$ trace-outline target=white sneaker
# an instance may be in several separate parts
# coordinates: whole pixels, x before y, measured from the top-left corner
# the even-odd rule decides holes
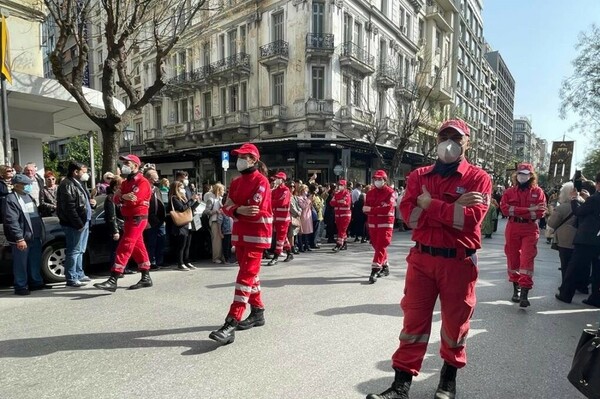
[[[178,270],[183,271],[190,271],[190,269],[185,265],[179,265],[177,268]]]
[[[184,266],[188,266],[186,267],[190,270],[195,270],[196,268],[193,264],[189,263],[188,263]]]

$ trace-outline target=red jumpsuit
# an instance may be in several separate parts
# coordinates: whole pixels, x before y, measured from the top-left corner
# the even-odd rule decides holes
[[[290,204],[291,196],[289,188],[285,184],[281,184],[280,186],[272,190],[272,197],[273,227],[276,237],[276,245],[274,254],[278,256],[284,251],[291,251],[291,246],[287,238],[287,234],[290,222],[291,222],[290,213]]]
[[[404,296],[401,302],[404,318],[399,347],[393,356],[393,367],[417,375],[420,370],[430,335],[433,309],[439,295],[441,303],[441,357],[452,366],[460,368],[466,364],[465,343],[469,328],[469,323],[476,303],[475,288],[478,272],[475,251],[481,247],[481,223],[487,211],[491,194],[491,179],[485,171],[462,160],[455,174],[445,177],[432,172],[433,166],[416,169],[408,177],[406,191],[399,208],[406,223],[413,228],[412,239],[418,244],[411,249],[407,258],[408,265],[405,283]],[[470,207],[464,207],[454,202],[463,194],[472,191],[483,193],[487,199],[484,204]],[[425,210],[417,206],[417,198],[422,192],[422,186],[426,187],[432,198],[430,206]]]
[[[529,289],[533,287],[534,260],[537,254],[537,244],[539,237],[539,229],[536,220],[542,218],[545,210],[531,211],[527,209],[533,206],[546,204],[545,194],[542,189],[536,186],[522,189],[517,186],[507,189],[503,194],[500,205],[503,214],[510,216],[505,232],[505,252],[507,259],[507,265],[509,281],[518,283],[521,288]]]
[[[232,235],[232,243],[236,248],[236,253],[239,264],[239,270],[235,286],[234,299],[228,315],[238,321],[242,319],[247,303],[256,308],[264,308],[260,292],[259,274],[263,251],[271,247],[273,219],[271,204],[271,191],[268,179],[257,170],[253,170],[235,179],[231,182],[229,197],[234,205],[227,204],[222,208],[224,213],[234,219]],[[259,212],[253,216],[239,215],[235,210],[240,206],[259,206]]]
[[[124,228],[123,234],[116,249],[115,262],[111,270],[122,274],[131,256],[138,265],[138,270],[142,271],[150,269],[150,262],[143,238],[143,233],[148,222],[149,203],[152,193],[152,188],[148,180],[141,173],[137,173],[129,176],[121,185],[120,194],[115,194],[114,198],[114,202],[121,205],[121,213],[124,218]],[[135,202],[122,199],[122,196],[129,193],[133,193],[137,197]]]
[[[388,259],[387,248],[391,242],[394,223],[395,211],[395,205],[397,197],[395,190],[385,184],[382,188],[373,188],[366,193],[365,206],[371,208],[366,211],[368,218],[368,224],[370,239],[372,245],[375,251],[372,264],[372,269],[381,269],[384,265],[388,266]]]
[[[337,245],[342,246],[347,238],[347,232],[351,219],[351,193],[346,189],[335,192],[330,204],[334,208],[335,222],[337,229]]]

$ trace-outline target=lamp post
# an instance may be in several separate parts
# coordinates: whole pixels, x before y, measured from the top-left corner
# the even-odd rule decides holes
[[[131,148],[134,135],[135,131],[129,126],[127,126],[123,131],[124,139],[127,143],[128,141],[129,149],[129,154],[131,154]]]

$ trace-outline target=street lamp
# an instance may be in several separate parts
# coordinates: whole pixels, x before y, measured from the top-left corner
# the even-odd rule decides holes
[[[129,126],[127,126],[123,131],[124,139],[129,145],[129,154],[131,154],[131,149],[132,143],[134,136],[135,131]]]

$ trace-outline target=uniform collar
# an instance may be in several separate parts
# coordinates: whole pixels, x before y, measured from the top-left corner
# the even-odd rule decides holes
[[[456,172],[461,173],[459,174],[464,175],[467,171],[470,165],[468,161],[465,157],[463,157],[458,166]],[[435,163],[426,167],[425,166],[425,170],[424,174],[430,174],[433,170],[435,166]]]

